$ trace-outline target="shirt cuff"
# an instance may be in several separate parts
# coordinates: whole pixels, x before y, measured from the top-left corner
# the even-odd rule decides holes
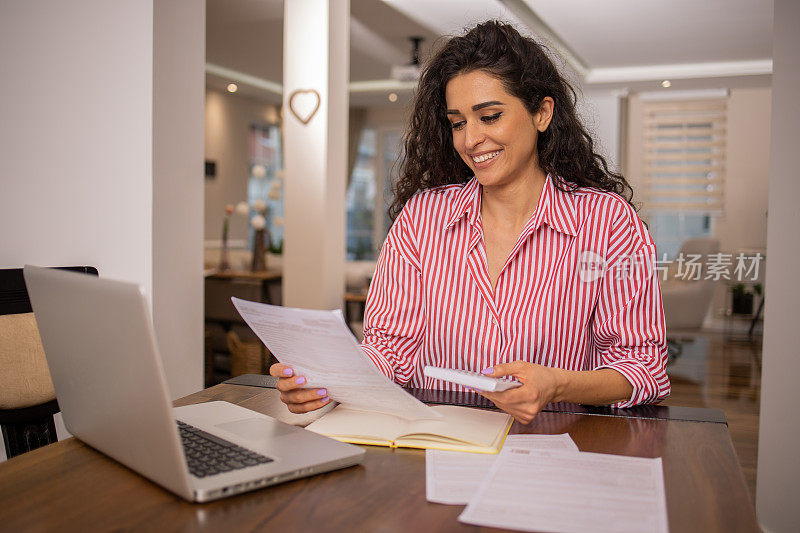
[[[613,407],[626,408],[641,404],[651,403],[655,403],[664,399],[669,395],[669,382],[664,374],[664,379],[668,381],[662,387],[656,379],[641,361],[634,359],[622,359],[597,367],[595,370],[606,368],[612,369],[620,373],[630,382],[633,387],[633,391],[631,397],[627,400],[618,402],[612,405]]]
[[[380,353],[380,352],[373,347],[366,345],[361,345],[362,350],[378,369],[391,380],[395,381],[394,369],[390,364]]]

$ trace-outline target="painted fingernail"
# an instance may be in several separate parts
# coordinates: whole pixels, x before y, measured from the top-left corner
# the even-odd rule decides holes
[[[302,376],[299,377],[295,379],[296,384],[301,385],[305,383],[306,382],[306,378]]]
[[[293,374],[293,370],[290,368],[285,368],[283,371],[284,375],[289,376],[290,376]]]
[[[323,402],[327,402],[331,399],[327,396],[326,396],[320,400]]]
[[[493,374],[494,372],[493,367],[489,367],[484,369],[480,372],[483,374]]]
[[[318,389],[317,391],[318,395],[322,396],[326,396],[327,398],[327,390],[325,389]]]

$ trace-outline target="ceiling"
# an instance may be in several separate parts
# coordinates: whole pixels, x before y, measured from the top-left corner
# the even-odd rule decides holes
[[[492,18],[509,21],[559,54],[561,65],[579,75],[584,90],[619,89],[632,91],[661,90],[661,80],[671,79],[673,90],[718,87],[768,86],[771,82],[772,30],[773,1],[767,0],[351,0],[351,81],[389,80],[391,65],[408,63],[411,48],[409,36],[423,36],[423,58],[438,36],[457,34],[474,23]],[[278,85],[282,82],[282,26],[283,0],[207,0],[206,63],[233,71],[206,75],[210,87],[224,88],[238,73]],[[240,93],[276,102],[281,100],[276,90],[259,89],[259,82],[245,83],[239,78]],[[385,91],[351,93],[352,105],[388,105]],[[402,103],[409,93],[400,92]]]

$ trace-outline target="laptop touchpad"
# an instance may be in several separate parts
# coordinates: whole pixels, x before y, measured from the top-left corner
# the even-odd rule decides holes
[[[248,440],[257,441],[262,441],[274,438],[297,431],[294,427],[259,418],[249,418],[216,425],[219,428],[237,435]]]

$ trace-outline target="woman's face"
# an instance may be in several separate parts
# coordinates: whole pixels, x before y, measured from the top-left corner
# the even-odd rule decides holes
[[[473,170],[478,181],[485,187],[501,186],[533,178],[540,172],[536,146],[538,132],[546,130],[552,116],[553,101],[549,96],[535,114],[529,113],[520,99],[508,93],[498,79],[482,71],[473,71],[455,77],[447,83],[445,93],[448,115],[452,128],[454,147],[466,164]]]

